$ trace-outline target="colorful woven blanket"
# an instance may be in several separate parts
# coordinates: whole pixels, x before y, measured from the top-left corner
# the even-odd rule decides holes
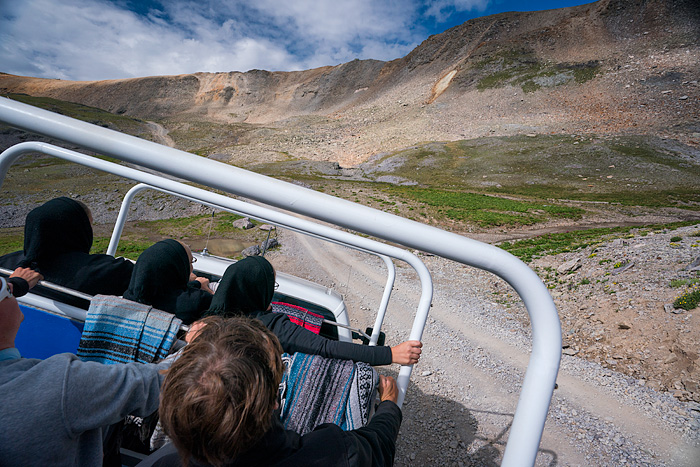
[[[281,403],[281,419],[285,428],[304,434],[312,431],[315,427],[324,423],[333,423],[347,431],[362,427],[367,424],[379,379],[377,372],[370,365],[360,362],[355,363],[348,360],[331,359],[313,355],[296,353],[292,355],[283,354],[283,361],[285,365],[285,373],[280,387]]]
[[[83,360],[104,363],[125,363],[132,362],[151,363],[167,356],[182,321],[171,314],[155,309],[150,306],[127,300],[121,297],[101,295],[95,295],[91,301],[77,353],[77,356]]]
[[[272,311],[275,313],[285,313],[293,323],[302,326],[306,329],[318,334],[319,334],[323,323],[323,316],[298,306],[286,303],[278,302],[272,302]]]

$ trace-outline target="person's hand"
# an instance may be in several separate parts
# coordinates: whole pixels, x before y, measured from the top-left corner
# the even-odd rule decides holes
[[[28,284],[30,289],[36,285],[39,281],[44,279],[43,275],[36,271],[32,269],[28,268],[16,268],[13,272],[9,277],[19,277],[25,280]]]
[[[403,365],[409,365],[417,363],[420,357],[422,344],[420,341],[414,340],[406,341],[398,345],[391,348],[392,358],[392,363],[397,363]]]
[[[396,382],[394,378],[389,376],[380,375],[378,390],[379,396],[381,401],[386,401],[388,400],[396,403],[398,399],[398,388]]]
[[[208,292],[214,295],[214,291],[211,290],[209,286],[210,282],[210,280],[204,277],[197,277],[193,280],[199,281],[201,285],[201,289]]]

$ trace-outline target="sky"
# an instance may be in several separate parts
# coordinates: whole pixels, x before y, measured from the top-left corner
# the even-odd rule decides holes
[[[29,0],[0,0],[0,72],[26,76],[71,80],[97,80],[207,72],[247,71],[253,69],[273,71],[295,71],[348,62],[357,59],[390,60],[404,56],[429,37],[473,18],[508,11],[532,11],[559,8],[587,3],[591,0],[392,0]]]

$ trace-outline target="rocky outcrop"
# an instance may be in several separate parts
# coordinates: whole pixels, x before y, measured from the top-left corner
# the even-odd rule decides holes
[[[546,62],[571,63],[612,60],[629,50],[645,50],[650,42],[659,40],[696,42],[700,32],[700,11],[692,0],[655,0],[644,2],[621,0],[601,0],[595,3],[570,8],[528,13],[505,13],[472,20],[426,40],[405,57],[388,63],[374,60],[357,60],[336,66],[296,72],[272,72],[257,70],[245,72],[209,73],[90,82],[75,82],[0,75],[0,93],[16,92],[50,97],[93,106],[112,112],[148,119],[183,114],[193,114],[221,121],[271,122],[297,115],[318,114],[327,115],[360,102],[379,99],[391,88],[405,88],[408,81],[429,82],[430,86],[418,86],[419,96],[406,96],[406,102],[417,99],[432,102],[450,87],[453,96],[475,86],[483,77],[478,64],[500,53],[517,53],[539,65]]]
[[[250,71],[246,72],[206,73],[91,82],[75,82],[0,75],[0,93],[22,93],[78,103],[145,120],[158,120],[180,149],[196,152],[242,166],[269,161],[332,161],[351,169],[374,155],[403,149],[424,141],[451,141],[489,136],[509,136],[523,134],[655,134],[697,147],[700,112],[700,10],[693,0],[600,0],[594,3],[563,9],[525,13],[511,12],[475,19],[427,39],[406,56],[389,62],[358,60],[336,66],[293,72]]]

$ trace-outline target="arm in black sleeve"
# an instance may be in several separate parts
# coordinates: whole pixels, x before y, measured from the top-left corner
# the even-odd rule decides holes
[[[203,313],[208,309],[214,295],[199,288],[187,287],[188,288],[177,296],[176,303],[176,309],[174,314],[187,325],[201,318]]]
[[[363,362],[373,365],[386,365],[392,362],[391,348],[383,346],[368,346],[352,343],[336,341],[318,335],[290,321],[286,315],[279,313],[264,312],[253,316],[261,321],[278,337],[284,351],[290,353],[298,352],[330,358],[342,359]]]
[[[402,418],[401,410],[394,402],[384,401],[378,407],[374,415],[367,426],[345,433],[345,442],[348,452],[349,466],[372,466],[376,467],[393,465],[396,448],[396,441]]]
[[[13,296],[18,297],[24,296],[29,290],[29,286],[28,282],[24,279],[20,277],[11,277],[7,279],[7,282],[12,284],[13,286],[12,292]]]

